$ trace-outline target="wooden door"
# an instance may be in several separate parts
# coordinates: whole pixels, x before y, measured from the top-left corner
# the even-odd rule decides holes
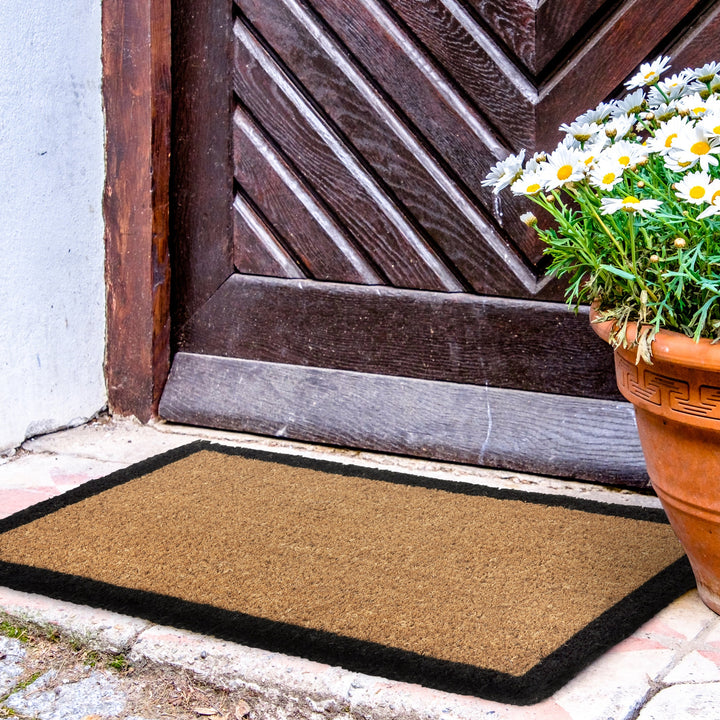
[[[719,47],[720,17],[716,2],[637,0],[268,0],[177,0],[173,8],[173,166],[172,219],[174,360],[159,412],[169,420],[383,451],[617,483],[645,483],[645,473],[630,406],[616,393],[610,352],[589,328],[585,311],[576,316],[562,304],[563,287],[546,276],[541,246],[519,219],[524,202],[497,198],[480,184],[493,163],[522,147],[551,149],[558,140],[557,127],[618,90],[640,62],[661,52],[673,55],[675,69],[707,61],[706,47]]]

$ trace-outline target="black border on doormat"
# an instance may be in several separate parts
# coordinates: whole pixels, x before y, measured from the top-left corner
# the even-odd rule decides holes
[[[173,597],[125,588],[72,575],[0,561],[0,584],[18,590],[100,608],[270,651],[288,654],[366,674],[505,703],[527,705],[546,699],[595,659],[628,636],[674,599],[696,586],[687,558],[682,557],[611,607],[522,676],[516,676],[485,668],[442,660],[399,649],[181,600]],[[668,522],[662,510],[531,492],[491,488],[468,483],[425,478],[401,472],[360,467],[342,463],[245,448],[231,447],[206,441],[195,441],[119,470],[0,520],[0,534],[203,450],[207,450],[332,473],[439,489],[446,491],[524,501],[655,522]]]

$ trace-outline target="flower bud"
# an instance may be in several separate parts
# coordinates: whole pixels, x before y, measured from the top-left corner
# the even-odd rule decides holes
[[[649,257],[649,261],[652,263],[656,263],[659,262],[660,258],[657,254],[653,254]]]
[[[685,239],[681,237],[677,237],[674,241],[674,246],[680,249],[685,247],[687,243]]]
[[[640,188],[640,189],[645,187],[645,183],[643,180],[639,180],[637,183],[637,187]]]
[[[538,222],[538,218],[531,212],[526,212],[520,215],[520,220],[524,223],[529,227],[533,227],[537,226]]]

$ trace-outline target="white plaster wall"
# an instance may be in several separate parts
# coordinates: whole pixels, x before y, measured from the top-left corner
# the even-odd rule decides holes
[[[107,404],[103,371],[104,343],[104,262],[102,200],[104,173],[104,129],[101,88],[101,0],[36,0],[32,2],[0,1],[0,451],[13,447],[31,436],[85,421]]]

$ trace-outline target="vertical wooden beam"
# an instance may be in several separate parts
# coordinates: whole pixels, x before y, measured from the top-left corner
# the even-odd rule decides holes
[[[106,176],[105,197],[107,308],[106,371],[110,409],[113,413],[134,415],[145,422],[156,414],[157,406],[169,369],[170,347],[170,268],[168,252],[170,157],[171,73],[171,0],[104,0],[102,9],[104,78],[103,87],[106,121]]]

